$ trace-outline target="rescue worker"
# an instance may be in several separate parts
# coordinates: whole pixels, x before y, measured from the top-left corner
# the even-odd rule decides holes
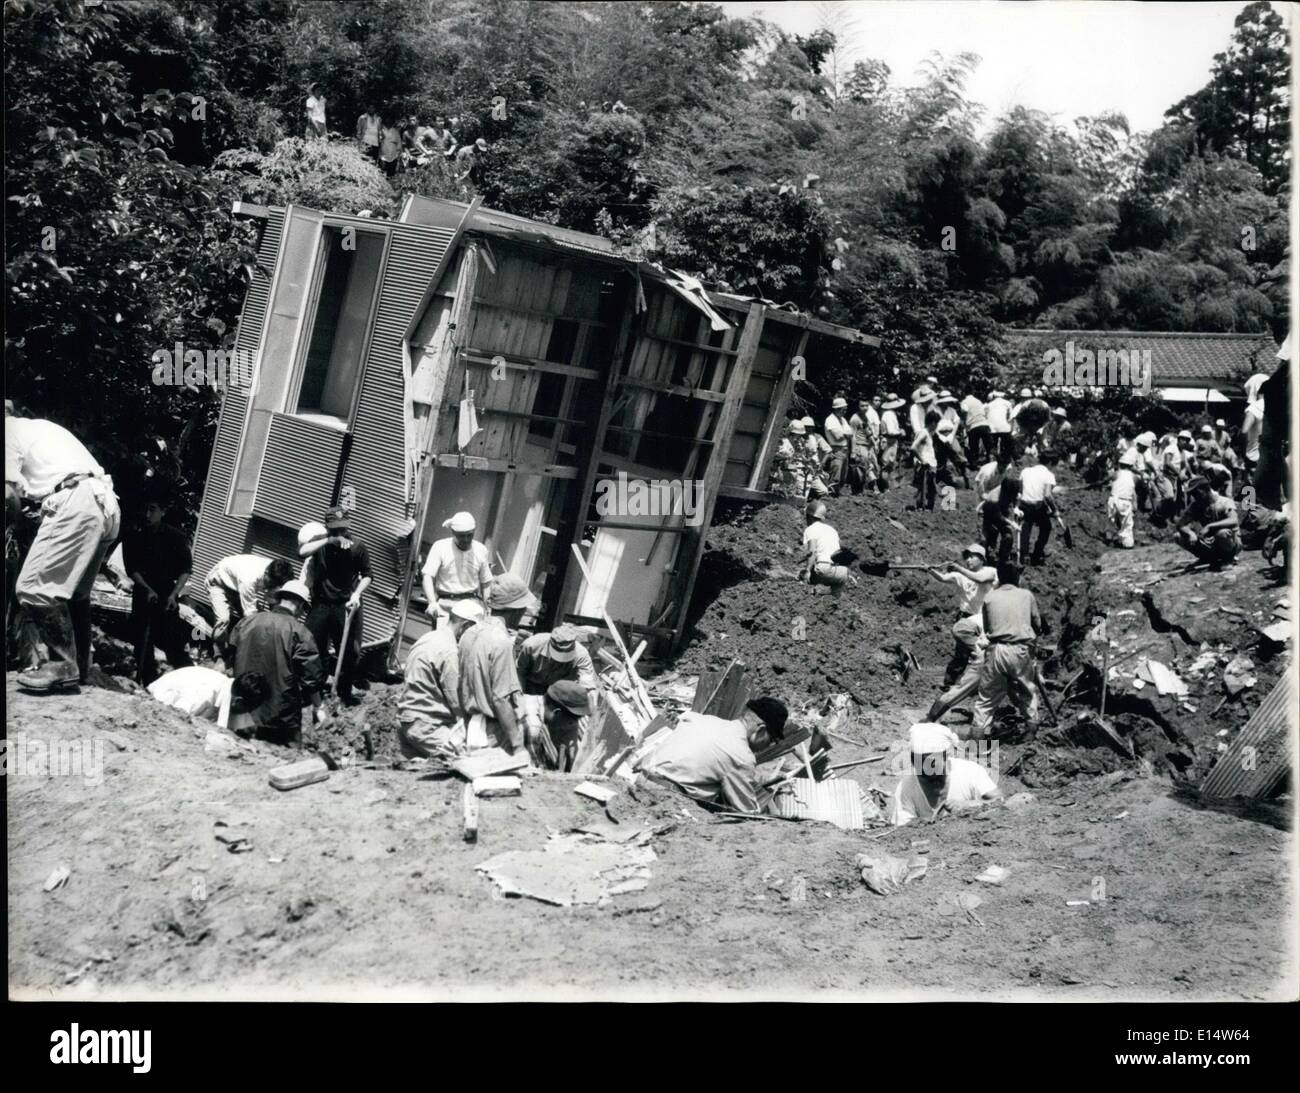
[[[847,567],[836,563],[835,559],[841,549],[838,533],[826,520],[827,508],[822,501],[812,501],[806,506],[805,513],[806,525],[802,541],[804,552],[800,559],[802,578],[812,585],[825,585],[831,588],[832,597],[838,598],[842,595],[843,587],[851,579]]]
[[[882,490],[888,489],[898,464],[901,443],[904,436],[904,432],[896,412],[907,404],[892,391],[882,404],[881,411],[881,438],[880,481]]]
[[[579,634],[576,627],[568,623],[562,623],[549,632],[536,633],[520,642],[516,652],[516,668],[525,695],[543,695],[551,684],[564,680],[576,682],[588,694],[598,691],[599,686],[591,655],[578,640]]]
[[[324,523],[327,533],[326,541],[311,552],[304,567],[305,580],[311,592],[311,608],[306,620],[323,664],[327,664],[331,645],[342,666],[338,674],[338,697],[346,705],[356,704],[353,688],[361,682],[357,677],[363,623],[362,598],[372,581],[368,550],[365,544],[352,536],[348,514],[339,506],[328,510]]]
[[[422,635],[412,646],[404,670],[404,683],[398,705],[398,740],[401,753],[405,758],[427,757],[461,752],[466,746],[467,733],[459,686],[459,639],[466,630],[484,618],[483,604],[476,599],[461,599],[452,603],[445,624]]]
[[[1156,439],[1152,431],[1143,431],[1136,436],[1132,447],[1138,455],[1132,469],[1135,479],[1137,502],[1139,511],[1154,512],[1158,499],[1158,491],[1154,482],[1155,466],[1155,458],[1152,449]]]
[[[825,440],[815,431],[815,425],[811,418],[805,417],[797,422],[803,431],[802,445],[797,447],[798,462],[802,491],[801,496],[812,497],[822,497],[832,493],[822,470],[828,449]]]
[[[964,812],[972,810],[987,802],[1001,798],[1002,794],[991,776],[982,764],[951,754],[958,742],[951,730],[934,722],[919,722],[909,729],[910,769],[900,780],[892,797],[888,820],[895,826],[901,826],[916,820],[935,820],[943,811]]]
[[[459,640],[460,667],[459,686],[461,705],[467,720],[469,747],[476,747],[495,742],[512,754],[523,752],[529,744],[518,712],[519,698],[523,691],[516,668],[514,632],[526,613],[537,608],[537,599],[520,578],[509,572],[494,578],[489,592],[487,617],[466,629]]]
[[[848,420],[854,431],[852,440],[851,457],[859,468],[864,486],[868,486],[874,490],[879,488],[879,452],[880,416],[870,400],[860,399],[858,405],[858,411]]]
[[[957,585],[962,597],[951,632],[955,643],[953,652],[944,674],[944,688],[950,688],[961,675],[974,654],[976,646],[983,633],[982,606],[987,594],[997,585],[997,570],[987,564],[986,549],[976,542],[965,547],[960,564],[949,562],[942,567],[933,567],[928,571],[936,580]]]
[[[965,490],[970,488],[967,464],[960,440],[961,419],[956,407],[957,399],[945,390],[940,393],[935,402],[935,408],[940,412],[940,418],[932,432],[937,466],[936,477],[942,476],[949,485],[955,485],[952,474],[948,470],[949,463],[956,469]]]
[[[1111,490],[1107,503],[1107,516],[1116,531],[1119,546],[1126,549],[1134,547],[1134,529],[1137,494],[1136,478],[1134,472],[1139,457],[1135,447],[1120,455],[1111,486]]]
[[[247,673],[237,681],[220,671],[204,666],[193,665],[168,671],[146,687],[150,695],[158,701],[192,717],[213,721],[219,729],[240,728],[239,715],[257,707],[266,699],[268,692],[266,681],[256,673]]]
[[[1003,392],[996,389],[990,392],[989,400],[986,405],[986,414],[994,453],[1007,463],[1013,462],[1015,456],[1012,443],[1011,426],[1011,416],[1012,405]]]
[[[526,738],[538,741],[537,751],[544,768],[566,772],[571,770],[579,747],[584,719],[590,715],[592,708],[590,693],[574,680],[560,680],[552,684],[541,694],[529,694],[522,696],[522,715]]]
[[[783,738],[788,717],[787,707],[779,700],[769,696],[749,700],[738,719],[731,720],[691,711],[682,714],[675,729],[641,764],[641,775],[647,779],[680,791],[696,801],[748,813],[760,813],[756,755]]]
[[[1013,554],[1018,558],[1020,538],[1019,504],[1021,481],[1018,476],[1008,475],[996,487],[985,494],[977,510],[980,531],[988,557],[996,558],[998,566],[1010,559]]]
[[[95,579],[121,530],[120,512],[112,481],[72,432],[49,420],[6,416],[5,423],[6,510],[9,521],[16,518],[24,504],[39,505],[42,519],[15,581],[15,596],[32,631],[42,639],[49,657],[42,663],[35,648],[31,652],[32,663],[16,679],[24,690],[41,693],[87,681],[91,662],[91,629],[90,596]]]
[[[245,687],[248,673],[256,673],[266,684],[266,698],[249,712],[249,725],[239,731],[241,735],[253,735],[273,743],[287,745],[301,740],[303,709],[311,705],[317,724],[324,724],[330,718],[324,706],[325,672],[314,639],[302,621],[311,602],[311,592],[301,580],[287,581],[275,594],[277,604],[270,610],[257,612],[244,618],[234,630],[232,638],[235,649],[235,686]]]
[[[923,384],[912,392],[912,403],[909,409],[909,426],[914,439],[920,432],[925,431],[925,424],[928,414],[932,408],[937,396],[935,391],[927,384]]]
[[[979,466],[992,457],[989,428],[986,403],[971,392],[961,400],[960,407],[964,415],[964,422],[966,433],[968,459],[971,466]]]
[[[933,511],[936,495],[937,456],[933,430],[939,426],[940,414],[931,408],[926,414],[911,444],[911,450],[915,461],[913,473],[914,499],[913,508],[918,511]]]
[[[292,567],[287,561],[251,554],[240,554],[224,557],[208,573],[205,581],[215,621],[212,633],[213,642],[223,653],[229,651],[230,634],[241,619],[259,610],[269,609],[273,605],[275,592],[294,576]],[[308,543],[314,540],[317,527],[322,544],[325,537],[324,525],[309,525]]]
[[[848,481],[853,430],[846,416],[847,402],[843,396],[837,396],[832,401],[831,412],[826,418],[822,427],[829,450],[825,463],[825,472],[833,492],[838,492]]]
[[[1233,500],[1216,492],[1204,476],[1194,476],[1187,484],[1188,501],[1175,526],[1175,537],[1178,544],[1214,568],[1234,563],[1241,550],[1237,506]]]
[[[166,505],[161,495],[155,494],[146,501],[143,522],[127,530],[123,537],[123,565],[132,582],[131,624],[134,636],[134,655],[138,682],[146,687],[158,677],[155,647],[162,649],[171,668],[182,668],[192,664],[186,649],[190,629],[179,616],[179,598],[189,580],[192,563],[188,540],[180,531],[165,523]]]
[[[975,493],[982,496],[991,490],[997,487],[1010,471],[1010,463],[999,458],[995,458],[982,465],[976,473],[973,486]]]
[[[422,584],[428,605],[427,612],[438,624],[447,617],[451,604],[457,600],[475,598],[486,605],[493,579],[489,553],[485,545],[475,539],[476,521],[470,512],[460,511],[441,524],[451,532],[451,536],[434,541],[422,569]]]
[[[1260,456],[1260,444],[1263,428],[1265,412],[1265,400],[1261,391],[1269,377],[1261,372],[1248,377],[1244,385],[1247,405],[1244,412],[1241,430],[1244,452],[1244,483],[1251,486],[1254,482],[1255,472]]]
[[[1046,631],[1033,592],[1019,587],[1021,569],[1012,562],[998,565],[998,587],[987,594],[982,607],[984,630],[988,643],[980,674],[971,732],[976,738],[990,735],[996,710],[1008,696],[1032,725],[1036,725],[1038,716],[1038,694],[1035,681],[1033,641]]]
[[[1070,435],[1072,427],[1065,409],[1061,407],[1055,407],[1051,412],[1051,416],[1048,422],[1041,431],[1042,440],[1046,448],[1057,452],[1059,456],[1073,455]]]
[[[801,421],[793,420],[787,423],[786,431],[780,441],[774,457],[769,485],[770,491],[786,496],[804,496],[799,484],[802,477],[800,472],[801,460],[795,444],[802,446],[803,438],[806,434]]]
[[[1041,461],[1023,468],[1021,474],[1020,508],[1022,515],[1022,525],[1020,535],[1020,558],[1028,564],[1036,566],[1043,564],[1047,547],[1052,531],[1052,516],[1056,512],[1054,494],[1056,479],[1053,468],[1057,460],[1056,452],[1049,451],[1042,454]],[[1035,528],[1039,533],[1031,553],[1030,544]]]

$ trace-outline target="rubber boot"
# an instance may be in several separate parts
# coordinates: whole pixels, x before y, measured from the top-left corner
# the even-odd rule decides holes
[[[90,598],[71,600],[69,606],[70,623],[74,641],[79,682],[83,683],[87,682],[91,663],[92,647],[91,605]]]
[[[49,607],[37,607],[26,605],[25,610],[47,646],[50,659],[39,667],[21,672],[17,678],[18,685],[25,690],[40,693],[76,686],[78,680],[75,642],[67,604],[59,603]]]

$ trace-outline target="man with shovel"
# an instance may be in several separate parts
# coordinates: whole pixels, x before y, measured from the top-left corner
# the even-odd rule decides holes
[[[362,629],[362,597],[371,583],[371,571],[367,547],[351,535],[349,517],[341,507],[334,507],[325,515],[326,538],[301,545],[300,552],[309,559],[304,568],[305,580],[311,592],[311,609],[306,621],[324,663],[333,644],[338,663],[336,670],[338,698],[346,705],[355,705],[358,700],[353,695]]]

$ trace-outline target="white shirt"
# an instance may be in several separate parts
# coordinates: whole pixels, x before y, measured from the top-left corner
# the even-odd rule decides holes
[[[192,716],[215,721],[220,728],[226,728],[229,720],[231,698],[232,678],[216,670],[200,666],[190,666],[169,671],[150,684],[147,689],[156,700]]]
[[[838,417],[833,413],[824,420],[824,432],[827,440],[832,448],[846,447],[853,434],[853,428],[847,421]]]
[[[986,404],[974,395],[967,395],[960,404],[966,415],[966,424],[968,429],[988,425]]]
[[[228,556],[219,561],[207,575],[206,584],[218,586],[238,595],[245,616],[259,609],[257,586],[273,559],[248,553]]]
[[[457,548],[452,536],[435,541],[432,545],[422,570],[422,575],[433,577],[434,591],[439,594],[454,593],[478,593],[483,584],[492,580],[489,555],[486,546],[477,540],[472,541],[469,549],[463,551]]]
[[[803,535],[803,544],[805,548],[812,546],[814,563],[832,563],[832,558],[841,549],[839,536],[835,529],[823,521],[818,520],[806,528]]]
[[[1003,476],[999,471],[997,460],[991,460],[985,464],[977,471],[974,482],[975,493],[984,494],[1000,483]]]
[[[971,571],[976,574],[977,580],[973,580],[959,573],[953,572],[943,573],[940,578],[946,582],[956,584],[962,592],[962,598],[959,610],[962,616],[979,615],[986,595],[997,585],[997,570],[991,566],[985,566]]]
[[[322,125],[326,122],[325,105],[325,98],[312,96],[306,100],[306,109],[309,119],[314,122]]]
[[[933,401],[926,403],[913,403],[909,409],[909,424],[914,435],[925,429],[925,418],[930,408],[934,405]]]
[[[986,405],[987,420],[991,433],[1009,433],[1011,428],[1010,423],[1011,402],[1004,398],[999,398],[989,401]]]
[[[1248,404],[1243,419],[1242,427],[1246,458],[1258,462],[1264,410],[1263,400],[1259,399]]]
[[[1022,502],[1040,503],[1050,496],[1056,484],[1055,474],[1046,466],[1040,464],[1025,468],[1021,471],[1021,498]]]
[[[50,420],[10,417],[5,419],[5,481],[15,485],[24,496],[41,501],[69,474],[88,474],[103,478],[103,470],[86,448],[70,431]]]
[[[948,770],[945,801],[950,804],[979,801],[998,789],[991,776],[981,764],[968,760],[950,756],[948,760]],[[920,817],[930,819],[933,813],[915,773],[911,771],[901,779],[895,790],[890,813],[891,822],[896,826],[902,826]]]
[[[892,410],[886,410],[881,412],[881,427],[885,436],[890,437],[897,437],[902,435],[902,430],[896,412]]]

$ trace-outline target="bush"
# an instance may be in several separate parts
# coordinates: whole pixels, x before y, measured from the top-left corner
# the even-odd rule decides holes
[[[380,217],[394,216],[397,206],[393,189],[377,166],[364,157],[351,141],[326,141],[291,137],[278,142],[270,153],[265,155],[245,149],[224,152],[215,158],[214,171],[235,181],[245,199],[270,205],[300,204],[316,209],[354,215],[367,210]]]

